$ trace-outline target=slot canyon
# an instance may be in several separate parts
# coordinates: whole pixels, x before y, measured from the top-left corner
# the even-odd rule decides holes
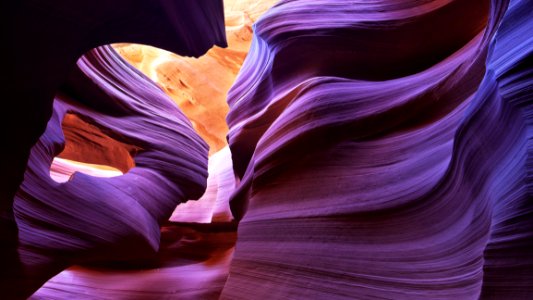
[[[77,0],[24,0],[2,3],[3,102],[0,207],[0,299],[260,299],[533,299],[533,0]]]

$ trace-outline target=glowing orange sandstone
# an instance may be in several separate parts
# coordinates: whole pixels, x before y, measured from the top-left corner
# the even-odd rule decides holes
[[[225,119],[229,109],[226,100],[226,94],[234,81],[250,47],[252,36],[252,25],[254,21],[277,1],[272,0],[262,1],[254,0],[250,1],[230,0],[225,2],[225,20],[228,48],[223,49],[216,47],[200,58],[182,57],[166,51],[149,46],[134,44],[115,44],[114,47],[123,58],[158,84],[176,103],[180,108],[190,119],[196,131],[210,146],[210,156],[227,145],[226,136],[228,131],[228,127]]]

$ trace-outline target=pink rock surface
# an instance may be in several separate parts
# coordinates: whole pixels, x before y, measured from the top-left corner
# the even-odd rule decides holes
[[[208,170],[207,187],[205,192],[200,199],[183,203],[176,207],[169,221],[178,222],[206,223],[217,222],[227,222],[233,219],[229,206],[229,198],[235,187],[235,179],[231,159],[231,152],[227,146],[210,157],[208,164]]]

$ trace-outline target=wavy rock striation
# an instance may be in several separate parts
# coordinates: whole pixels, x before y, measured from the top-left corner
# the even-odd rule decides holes
[[[224,148],[217,128],[210,144],[215,150],[208,161],[208,145],[197,134],[189,121],[164,92],[186,75],[173,77],[159,86],[123,60],[109,45],[88,52],[70,69],[81,54],[101,43],[136,42],[151,44],[184,55],[200,56],[213,44],[225,45],[221,1],[165,1],[128,3],[118,0],[110,4],[94,0],[91,5],[29,1],[7,5],[20,32],[9,35],[8,44],[20,68],[7,69],[13,89],[20,89],[20,103],[12,112],[19,117],[30,107],[23,124],[5,135],[12,145],[1,173],[13,177],[1,181],[0,287],[7,298],[26,298],[51,277],[32,299],[159,299],[163,298],[196,299],[525,299],[533,297],[533,282],[532,123],[533,0],[340,1],[282,0],[255,23],[252,46],[228,98],[229,148]],[[230,20],[237,40],[235,53],[214,49],[209,57],[223,60],[214,70],[232,70],[239,64],[258,5],[247,7],[251,14]],[[43,45],[41,57],[29,56],[27,36],[35,36],[35,44]],[[222,94],[216,89],[202,91],[204,100]],[[77,166],[68,160],[82,160],[92,165]],[[74,171],[85,167],[93,176]],[[63,18],[45,18],[44,11]],[[197,63],[202,72],[211,64]],[[210,118],[197,115],[199,124]]]
[[[67,298],[84,299],[118,299],[160,299],[164,298],[177,299],[218,299],[227,278],[236,238],[236,223],[232,222],[232,218],[228,203],[228,199],[234,187],[234,179],[229,148],[226,147],[209,158],[207,189],[200,199],[178,205],[172,214],[169,222],[165,222],[161,230],[161,238],[157,254],[142,264],[133,264],[128,260],[113,264],[73,266],[53,277],[30,298],[32,299],[63,299]],[[105,176],[110,171],[93,168],[87,173],[94,176]],[[74,165],[78,169],[87,172],[87,166]],[[58,168],[66,163],[56,163],[51,166]]]
[[[531,62],[533,58],[533,40],[528,32],[533,32],[533,1],[511,1],[508,9],[491,46],[487,63],[487,73],[479,89],[474,103],[463,125],[462,145],[473,144],[465,153],[465,162],[472,157],[477,158],[464,167],[477,168],[477,178],[480,178],[480,199],[487,201],[491,208],[490,236],[484,252],[483,285],[481,299],[525,299],[533,297],[533,244],[533,175],[533,72]]]
[[[0,118],[1,134],[8,147],[4,147],[0,165],[0,231],[0,288],[6,297],[25,298],[39,286],[45,278],[33,279],[27,268],[27,262],[21,262],[18,252],[18,234],[13,211],[14,195],[22,181],[31,149],[45,130],[53,112],[53,100],[60,87],[64,87],[66,80],[80,57],[89,50],[102,45],[120,42],[143,43],[169,50],[181,55],[200,56],[215,44],[225,46],[224,20],[222,0],[133,1],[129,0],[107,1],[50,1],[37,1],[2,2],[2,33],[4,57],[8,57],[4,66],[5,74],[9,74],[3,84],[6,95],[16,95],[16,101],[9,101],[8,111],[16,118]],[[74,98],[79,99],[85,105],[101,96],[101,91],[88,91],[82,87]],[[154,226],[152,221],[139,227],[139,233]],[[107,101],[93,105],[105,110]],[[151,90],[159,90],[152,84]],[[162,213],[158,212],[155,217],[159,218]],[[42,161],[49,161],[44,156]],[[153,236],[150,243],[155,241]]]
[[[228,223],[195,224],[189,223],[167,223],[162,226],[160,248],[155,258],[147,265],[142,266],[120,265],[94,266],[74,266],[62,272],[50,280],[29,299],[66,299],[70,298],[86,300],[95,299],[218,299],[226,280],[236,238],[236,231],[235,224]]]
[[[233,191],[235,186],[235,179],[231,162],[231,152],[227,146],[210,157],[208,164],[208,169],[207,188],[201,198],[196,201],[190,201],[177,206],[169,220],[176,222],[204,223],[221,222],[231,222],[233,219],[229,206],[229,198]]]
[[[252,48],[229,95],[229,141],[236,173],[240,178],[238,189],[231,199],[232,211],[239,221],[238,241],[228,280],[222,294],[222,299],[246,299],[251,295],[258,299],[355,298],[476,299],[480,296],[521,299],[532,295],[531,248],[532,221],[531,214],[531,65],[532,42],[527,33],[532,25],[531,1],[512,1],[497,35],[497,29],[507,8],[506,1],[436,1],[420,3],[414,1],[358,3],[331,1],[282,1],[256,22]]]
[[[192,199],[197,199],[205,192],[207,173],[207,146],[193,130],[189,121],[159,88],[124,61],[108,46],[93,50],[79,61],[70,93],[60,93],[56,96],[53,114],[46,131],[32,150],[24,180],[14,200],[14,210],[18,228],[19,252],[25,273],[35,280],[45,281],[63,267],[77,263],[142,260],[152,258],[159,249],[160,225],[166,222],[177,204]],[[75,139],[76,135],[84,136],[85,132],[78,128],[74,131],[69,130],[71,148],[77,149],[76,153],[84,153],[86,149],[104,149],[99,153],[111,152],[116,143],[121,143],[124,149],[129,149],[135,165],[121,176],[109,178],[99,178],[75,172],[66,183],[57,183],[48,175],[53,158],[63,150],[65,142],[61,124],[74,116],[85,122],[87,128],[96,127],[109,138]],[[86,91],[100,91],[99,100],[77,100],[71,96]],[[109,160],[105,155],[94,155],[91,162],[97,162],[98,158]],[[113,139],[118,142],[108,143],[108,139]]]

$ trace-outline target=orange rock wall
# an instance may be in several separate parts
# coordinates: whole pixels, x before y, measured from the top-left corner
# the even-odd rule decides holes
[[[171,97],[192,122],[194,128],[198,133],[210,146],[210,156],[227,145],[226,136],[228,132],[226,117],[229,110],[226,100],[227,93],[235,79],[248,52],[252,38],[252,25],[260,16],[264,12],[278,1],[272,0],[254,0],[248,1],[233,0],[224,2],[225,8],[225,21],[228,44],[227,48],[214,47],[205,55],[199,58],[184,57],[153,47],[136,44],[115,44],[114,47],[121,56],[155,82]]]

